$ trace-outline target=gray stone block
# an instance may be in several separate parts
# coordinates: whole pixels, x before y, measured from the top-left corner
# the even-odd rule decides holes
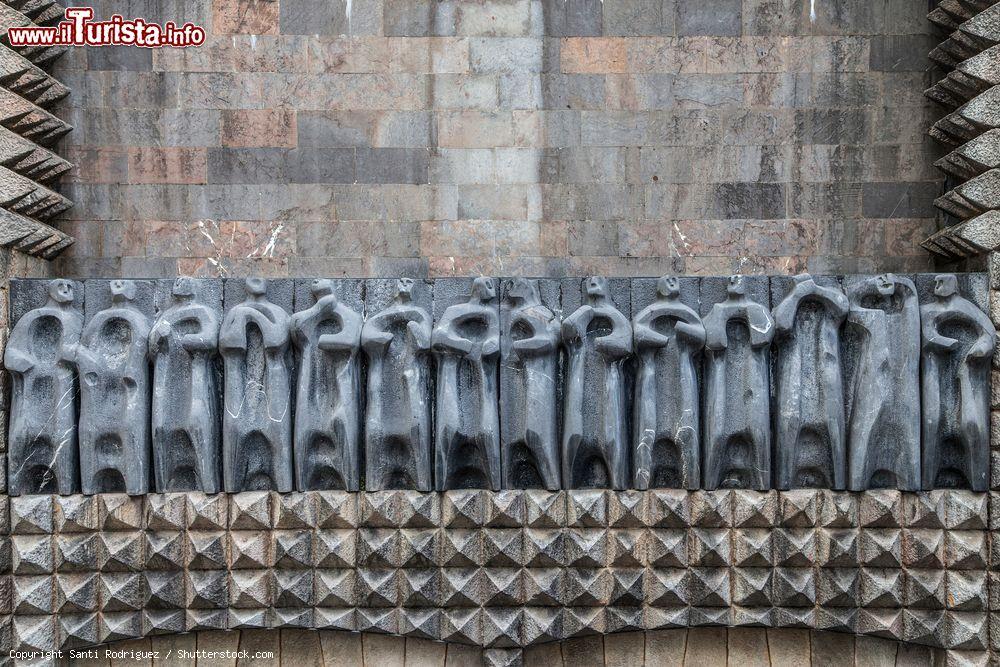
[[[699,0],[676,0],[676,35],[683,36],[718,35],[727,36],[739,36],[741,32],[742,14],[742,0],[721,0],[711,3],[706,3]]]
[[[542,10],[545,22],[545,35],[551,37],[597,36],[602,34],[603,1],[597,0],[543,0]]]

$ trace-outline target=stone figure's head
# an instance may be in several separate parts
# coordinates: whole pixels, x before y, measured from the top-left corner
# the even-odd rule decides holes
[[[312,294],[317,301],[322,298],[333,294],[333,289],[332,282],[327,279],[315,279],[311,282],[310,289]]]
[[[525,278],[515,278],[512,283],[509,292],[510,297],[519,301],[536,303],[540,300],[539,296],[538,287],[536,282]]]
[[[48,288],[48,295],[51,300],[59,304],[69,304],[73,302],[74,298],[74,289],[72,283],[67,280],[58,279],[50,282]]]
[[[136,287],[134,282],[122,280],[114,280],[110,282],[110,290],[113,302],[119,303],[122,302],[129,302],[134,300],[136,295]]]
[[[879,294],[883,296],[890,296],[895,292],[896,284],[896,280],[894,275],[890,273],[877,275],[876,282],[876,286]]]
[[[738,274],[730,276],[727,288],[727,292],[730,296],[737,297],[742,297],[746,295],[746,285],[744,276]]]
[[[680,287],[678,278],[674,276],[662,276],[657,283],[657,291],[660,296],[666,298],[676,298],[679,294]]]
[[[251,277],[245,279],[245,289],[248,295],[255,297],[263,297],[266,293],[266,282],[264,279]]]
[[[414,279],[403,277],[397,279],[396,284],[396,294],[400,301],[407,302],[411,300],[414,283]]]
[[[958,289],[957,279],[955,275],[951,274],[940,274],[935,277],[934,292],[937,297],[947,298],[957,293]]]
[[[195,292],[194,282],[192,278],[186,276],[182,276],[175,279],[172,289],[172,294],[176,297],[186,300],[192,298]]]
[[[492,300],[496,295],[494,283],[491,277],[479,277],[474,280],[471,293],[473,298],[483,302]]]
[[[608,297],[608,284],[606,278],[598,276],[592,276],[586,280],[586,293],[590,298]]]

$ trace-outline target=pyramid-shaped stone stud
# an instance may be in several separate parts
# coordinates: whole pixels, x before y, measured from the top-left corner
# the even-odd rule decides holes
[[[488,526],[494,528],[519,528],[525,525],[527,516],[527,503],[524,490],[504,490],[491,493],[487,496],[490,506],[487,513],[488,517]]]
[[[858,546],[859,530],[855,528],[821,528],[816,532],[817,542],[817,564],[821,567],[839,568],[848,567],[858,567]]]
[[[643,607],[643,621],[644,627],[650,630],[677,628],[687,628],[689,621],[689,607],[678,607],[662,608],[650,606]]]
[[[351,569],[316,569],[314,583],[315,591],[315,599],[317,607],[351,607],[355,605],[357,600],[356,589],[356,572]]]
[[[447,528],[478,528],[486,525],[491,506],[488,500],[486,491],[469,489],[448,491],[443,494],[441,508],[443,526]]]
[[[525,490],[523,494],[525,502],[525,518],[526,526],[537,529],[546,528],[559,528],[566,525],[566,493],[562,491],[554,492],[538,490]]]
[[[982,571],[966,570],[955,570],[946,572],[946,597],[948,609],[965,612],[985,612],[988,608],[986,581],[986,573]]]
[[[560,606],[563,601],[563,588],[564,570],[560,568],[524,568],[523,573],[524,597],[526,605],[543,607]]]
[[[267,617],[268,627],[272,629],[283,628],[314,628],[313,611],[312,607],[293,607],[291,608],[275,608],[271,609]]]
[[[79,614],[63,614],[59,616],[59,627],[61,634],[62,642],[61,646],[63,649],[93,645],[99,642],[99,622],[97,613],[83,613]]]
[[[523,563],[524,554],[523,537],[523,530],[519,528],[490,528],[483,531],[484,564],[489,567],[520,567]]]
[[[732,616],[733,624],[737,626],[769,627],[774,624],[772,620],[773,613],[773,609],[769,607],[734,607],[732,611]]]
[[[692,606],[711,607],[730,606],[730,585],[729,568],[712,568],[694,567],[689,570],[691,575],[689,586]]]
[[[359,603],[364,606],[375,607],[397,606],[400,596],[399,571],[394,569],[380,569],[358,568],[357,573],[357,589],[359,597]]]
[[[937,638],[941,646],[954,649],[974,651],[981,651],[987,649],[987,635],[988,629],[987,614],[976,612],[946,611],[942,629],[940,625]]]
[[[358,608],[356,611],[356,629],[360,632],[375,632],[387,634],[398,634],[399,622],[399,614],[397,609],[393,608]]]
[[[766,528],[748,528],[733,530],[732,563],[738,567],[768,567],[774,564],[773,547],[773,530]]]
[[[398,567],[401,562],[399,530],[392,528],[379,528],[375,529],[361,528],[358,531],[358,562],[361,567],[378,568]]]
[[[647,532],[646,560],[651,567],[670,567],[675,568],[686,567],[688,563],[688,531],[684,529],[668,528],[670,529],[652,529]]]
[[[402,603],[404,607],[436,607],[439,603],[441,592],[441,571],[436,568],[412,568],[400,570],[402,593]]]
[[[523,657],[521,649],[517,648],[490,648],[483,651],[483,663],[484,667],[520,667],[523,663]]]
[[[144,573],[146,580],[146,586],[149,593],[147,608],[165,610],[181,608],[185,607],[185,596],[186,588],[184,572],[154,571],[148,571]]]
[[[732,617],[732,607],[691,607],[689,613],[689,623],[694,626],[728,626],[733,624]]]
[[[143,496],[130,496],[123,494],[99,494],[98,499],[98,524],[100,529],[104,531],[111,531],[124,530],[129,531],[142,529],[145,513]]]
[[[18,575],[44,574],[54,572],[55,568],[54,545],[54,538],[50,535],[15,535],[11,538],[12,550],[12,573]]]
[[[564,581],[565,589],[564,593],[567,604],[573,606],[607,606],[610,602],[614,582],[612,572],[609,568],[576,568],[568,571]]]
[[[608,526],[608,492],[600,489],[582,489],[567,491],[567,525],[578,528],[599,528]]]
[[[944,494],[945,518],[945,527],[952,530],[980,530],[986,528],[988,524],[988,495],[964,490],[946,490]]]
[[[225,609],[188,609],[185,615],[185,624],[187,632],[192,632],[206,630],[215,630],[227,628],[229,612]]]
[[[185,533],[173,531],[146,532],[146,568],[150,570],[184,570],[187,566],[185,542],[186,542]]]
[[[53,597],[55,578],[51,575],[38,575],[34,576],[22,576],[12,577],[13,608],[15,613],[20,616],[39,614],[49,614],[53,612]]]
[[[104,560],[103,551],[101,541],[97,533],[83,534],[71,534],[58,534],[55,541],[56,551],[56,570],[63,572],[90,572],[100,570]]]
[[[54,524],[56,532],[64,533],[87,532],[96,531],[98,523],[98,501],[96,496],[88,496],[75,495],[71,496],[54,496]],[[25,532],[17,530],[14,532]]]
[[[212,570],[199,571],[190,569],[187,576],[187,607],[194,609],[222,609],[226,607],[229,597],[226,571]]]
[[[909,569],[906,573],[904,591],[904,602],[907,607],[925,609],[942,609],[946,603],[945,570],[935,570]]]
[[[267,491],[255,491],[232,494],[229,498],[229,527],[234,530],[267,530],[271,529],[272,512],[271,507],[272,493]]]
[[[816,600],[816,589],[815,570],[811,568],[783,567],[774,568],[773,589],[773,597],[775,604],[785,607],[801,607],[814,605]]]
[[[484,609],[482,615],[483,643],[489,646],[506,647],[513,647],[519,644],[521,637],[522,614],[520,608],[502,607],[490,607]],[[498,664],[511,664],[505,661]]]
[[[896,640],[902,639],[904,633],[903,618],[903,610],[899,608],[863,608],[858,611],[857,626],[857,632]]]
[[[100,532],[101,547],[104,558],[103,571],[110,572],[138,572],[144,568],[146,539],[142,532]]]
[[[484,551],[482,531],[473,529],[447,529],[440,533],[439,565],[446,567],[457,567],[461,568],[479,566],[484,563]]]
[[[607,567],[611,561],[610,557],[609,532],[605,529],[583,528],[571,528],[565,532],[565,546],[566,562],[568,566],[587,568]]]
[[[407,490],[400,490],[393,492],[397,495],[398,517],[398,527],[415,529],[422,528],[436,528],[440,526],[441,516],[441,508],[440,495],[436,493],[425,493]]]
[[[854,634],[857,626],[857,609],[842,607],[819,607],[815,609],[809,608],[785,608],[777,609],[772,617],[775,627],[800,627]],[[798,612],[798,620],[793,616],[793,612]],[[802,623],[796,623],[800,618]]]
[[[273,571],[269,570],[234,570],[229,573],[228,600],[228,605],[235,608],[249,609],[266,608],[272,604]]]
[[[485,574],[481,568],[443,568],[441,572],[441,603],[443,607],[468,607],[481,606],[484,602],[486,585],[484,584]]]
[[[612,607],[607,610],[606,619],[608,633],[611,633],[642,630],[644,628],[643,621],[643,615],[641,607]]]
[[[817,551],[816,529],[811,528],[783,528],[775,530],[773,538],[774,546],[774,559],[776,564],[783,567],[810,567],[815,564]]]
[[[817,571],[817,602],[823,607],[856,607],[858,603],[859,589],[859,577],[860,573],[857,568],[822,568]]]
[[[949,569],[985,569],[988,561],[988,548],[987,533],[980,531],[968,531],[952,530],[945,533],[945,566]]]
[[[820,509],[819,516],[819,525],[828,528],[837,529],[854,528],[858,526],[859,512],[859,505],[857,495],[849,492],[825,490],[819,494]]]
[[[903,503],[904,523],[907,527],[922,529],[939,529],[944,527],[945,510],[944,505],[944,495],[941,490],[922,492],[910,493],[903,495]]]
[[[690,576],[687,569],[679,568],[657,568],[647,570],[644,583],[644,597],[648,604],[658,607],[682,607],[687,605],[690,598],[690,592],[689,588]]]
[[[187,527],[192,530],[226,530],[228,523],[230,497],[224,494],[208,495],[198,492],[193,492],[188,495],[186,511]]]
[[[126,612],[104,613],[99,615],[99,635],[101,643],[107,643],[140,637],[143,633],[142,618],[141,612]]]
[[[58,648],[56,640],[56,616],[15,616],[13,620],[13,644],[16,650],[28,652],[42,652],[53,651]]]
[[[609,492],[607,496],[608,508],[608,525],[614,528],[626,528],[635,529],[642,528],[647,525],[648,513],[647,494],[642,491],[628,490],[626,491]]]
[[[690,525],[691,518],[690,507],[690,496],[687,491],[678,489],[658,489],[647,491],[647,515],[648,525],[652,527],[677,529],[686,528]]]
[[[298,608],[305,608],[313,605],[313,572],[309,570],[288,570],[276,569],[274,573],[274,582],[275,590],[274,603],[275,607]]]
[[[643,602],[644,570],[640,568],[612,568],[613,585],[611,595],[611,605],[625,607],[639,607]]]
[[[560,529],[528,529],[524,530],[523,547],[523,563],[530,568],[540,568],[557,567],[565,564],[565,541],[564,534]]]
[[[315,503],[312,495],[303,493],[293,493],[291,494],[278,494],[274,496],[272,507],[272,525],[277,529],[289,530],[296,529],[311,529],[316,525],[315,514]]]
[[[819,516],[819,504],[822,492],[812,489],[799,489],[780,492],[779,497],[779,522],[781,526],[788,528],[810,528],[817,525]]]
[[[230,544],[230,568],[235,569],[263,569],[273,566],[273,546],[270,533],[259,531],[231,531],[228,533]]]
[[[500,568],[488,567],[481,570],[480,584],[483,592],[482,602],[483,606],[517,606],[523,604],[524,596],[524,588],[521,574],[523,570],[516,568]]]
[[[714,490],[712,491],[696,491],[692,493],[690,498],[691,526],[701,528],[723,528],[733,526],[733,493],[729,490]]]
[[[705,567],[723,567],[730,564],[730,533],[729,529],[694,528],[690,531],[689,542],[689,561],[692,566]]]
[[[358,626],[355,609],[352,607],[340,608],[329,608],[317,607],[314,611],[315,624],[317,629],[326,629],[348,631],[356,631]],[[380,613],[386,610],[373,610]]]
[[[775,525],[777,513],[777,491],[733,490],[733,525],[738,528],[769,528]]]
[[[733,604],[743,607],[763,607],[771,605],[772,581],[772,568],[762,567],[741,567],[732,569],[733,589]]]
[[[903,628],[904,639],[909,642],[933,645],[938,643],[937,637],[943,632],[945,615],[943,611],[913,608],[904,609]]]
[[[315,531],[314,556],[314,563],[317,568],[347,568],[354,567],[356,563],[356,551],[357,531],[352,529],[325,529]]]
[[[897,528],[902,526],[902,495],[899,491],[883,489],[877,489],[868,491],[860,495],[859,521],[860,527],[879,528]]]
[[[867,607],[898,608],[902,606],[903,596],[903,575],[902,570],[896,569],[868,568],[862,568],[860,575],[860,606]]]
[[[441,531],[437,529],[419,528],[399,529],[399,542],[401,566],[405,568],[416,568],[431,567],[437,564],[439,560],[441,537]]]
[[[226,533],[222,531],[191,531],[186,534],[188,539],[189,568],[201,570],[225,569],[227,565]]]
[[[268,609],[254,608],[245,609],[239,608],[230,608],[227,615],[228,619],[227,623],[229,629],[260,629],[268,627]]]
[[[144,623],[149,630],[149,634],[177,634],[185,631],[185,612],[182,610],[169,610],[147,609],[143,611]]]
[[[482,619],[482,610],[475,608],[445,608],[442,618],[442,640],[450,642],[465,643],[481,645],[483,636]]]
[[[860,530],[859,551],[859,558],[862,566],[875,567],[899,568],[902,562],[902,531],[898,529],[885,529],[865,528]]]
[[[312,567],[313,530],[275,530],[273,534],[275,567],[290,569],[306,569]]]
[[[910,568],[932,569],[943,568],[944,560],[944,551],[945,531],[940,529],[920,529],[904,529],[902,536],[902,552],[903,564]]]
[[[442,612],[440,609],[430,608],[405,608],[400,609],[399,618],[399,628],[400,634],[410,637],[429,639],[435,640],[440,637]]]
[[[360,524],[366,527],[379,528],[392,528],[397,527],[402,523],[400,514],[401,508],[397,492],[390,490],[386,491],[376,491],[359,494]]]
[[[54,530],[54,518],[53,497],[46,495],[38,496],[17,496],[11,498],[9,507],[11,532],[16,535],[39,534],[51,534]]]
[[[523,645],[528,645],[562,640],[563,636],[562,610],[557,608],[528,606],[523,609],[521,628],[521,641]]]
[[[624,568],[642,568],[646,565],[647,541],[647,531],[638,529],[610,529],[609,534],[609,555],[612,566]]]
[[[146,497],[146,525],[149,530],[164,531],[177,531],[185,529],[187,525],[187,495],[183,493],[169,493],[167,494],[151,494]]]
[[[566,638],[605,633],[607,629],[607,613],[604,607],[573,607],[564,609],[563,618],[564,633]]]
[[[129,573],[105,573],[100,575],[99,597],[102,611],[139,611],[145,606],[148,596],[145,577],[139,572],[131,572]]]
[[[316,526],[320,529],[344,529],[357,527],[359,515],[358,498],[360,494],[343,491],[319,491],[310,493],[314,498],[316,513]]]

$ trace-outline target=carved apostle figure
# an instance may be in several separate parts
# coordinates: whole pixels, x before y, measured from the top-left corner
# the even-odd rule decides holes
[[[53,280],[48,285],[48,295],[45,305],[30,311],[20,318],[11,331],[3,361],[12,376],[8,463],[10,495],[54,493],[65,495],[77,492],[78,458],[76,411],[77,384],[73,358],[83,325],[83,316],[74,306],[74,287],[68,280]]]
[[[313,306],[292,316],[290,325],[292,338],[298,353],[297,408],[295,418],[295,475],[297,490],[358,490],[360,474],[360,424],[358,355],[363,317],[337,298],[331,280],[319,279],[312,281],[311,290],[316,302]]]
[[[564,408],[563,459],[563,479],[568,488],[601,488],[626,489],[629,482],[629,441],[626,388],[625,365],[632,353],[633,337],[631,324],[610,299],[606,278],[592,277],[586,280],[586,302],[562,322],[562,339],[568,354]]]
[[[361,344],[368,359],[368,379],[365,439],[366,463],[366,490],[401,489],[432,491],[432,467],[430,357],[432,325],[430,313],[412,301],[413,279],[401,278],[396,282],[396,296],[388,306],[367,320],[361,330]]]
[[[180,276],[174,283],[172,293],[173,302],[156,319],[149,337],[149,354],[153,361],[152,437],[156,492],[203,491],[210,494],[220,492],[219,411],[216,376],[216,363],[220,322],[216,310],[196,301],[194,280]]]
[[[704,485],[706,489],[737,488],[765,490],[771,487],[771,452],[769,394],[769,347],[774,335],[774,323],[768,308],[747,297],[743,276],[732,276],[727,287],[727,300],[714,305],[704,320],[706,336],[705,392],[704,401],[705,431],[705,458]]]
[[[501,447],[503,454],[503,487],[508,489],[535,488],[558,490],[560,486],[557,391],[559,352],[559,322],[551,310],[541,303],[537,282],[517,277],[512,283],[507,294],[505,327],[501,341]]]
[[[920,431],[919,378],[920,315],[916,290],[911,280],[890,274],[884,274],[877,277],[867,278],[848,291],[851,306],[848,317],[850,332],[857,340],[848,423],[849,444],[848,459],[848,489],[856,491],[875,488],[895,488],[905,490],[920,489]]]
[[[989,451],[989,372],[996,339],[996,331],[989,317],[975,304],[959,295],[956,276],[946,274],[935,277],[934,300],[921,306],[923,433],[923,488],[965,488],[977,491],[988,491]]]
[[[247,298],[228,312],[223,322],[219,338],[219,348],[224,360],[223,470],[225,490],[229,492],[264,490],[291,491],[293,486],[292,463],[291,368],[288,354],[289,332],[289,317],[285,310],[267,300],[265,280],[249,277],[245,282]]]
[[[845,489],[847,465],[843,384],[840,357],[840,328],[849,310],[848,299],[839,288],[818,285],[807,273],[795,277],[795,286],[773,311],[776,333],[774,349],[775,365],[775,420],[777,488],[783,490],[798,488]]]
[[[151,448],[150,425],[151,388],[148,349],[151,321],[135,304],[136,284],[130,281],[115,280],[110,282],[111,306],[97,313],[84,328],[76,356],[81,388],[81,412],[79,426],[80,461],[83,494],[124,492],[134,496],[149,492]]]
[[[499,319],[497,309],[492,303],[496,296],[493,279],[485,277],[475,278],[469,301],[446,308],[433,332],[432,344],[438,360],[435,484],[438,490],[469,488],[486,488],[496,490],[500,488],[500,457],[497,382],[499,347]]]
[[[695,311],[680,301],[679,280],[675,277],[661,277],[657,283],[657,299],[637,314],[633,320],[634,340],[638,363],[635,391],[635,415],[632,466],[632,481],[635,489],[662,488],[698,489],[701,481],[700,449],[699,394],[697,364],[706,335],[701,319]]]

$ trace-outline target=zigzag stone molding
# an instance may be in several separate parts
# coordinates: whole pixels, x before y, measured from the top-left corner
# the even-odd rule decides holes
[[[952,259],[977,255],[996,248],[996,212],[1000,204],[1000,91],[1000,5],[995,0],[941,0],[928,18],[948,37],[929,54],[931,59],[947,73],[943,78],[926,91],[926,96],[952,110],[931,128],[930,135],[952,151],[934,164],[948,175],[948,192],[935,201],[936,207],[961,221],[936,233],[921,244],[928,250]]]
[[[54,143],[73,128],[47,110],[70,93],[69,89],[51,76],[46,70],[65,51],[65,47],[10,47],[6,31],[12,26],[51,25],[63,18],[63,7],[53,0],[5,0],[0,6],[0,247],[11,247],[21,252],[51,260],[74,241],[72,237],[50,226],[49,221],[73,204],[52,189],[54,182],[73,165],[54,153]]]
[[[209,629],[300,627],[388,633],[493,647],[517,647],[597,633],[705,625],[745,625],[810,628],[874,635],[951,649],[969,664],[984,664],[989,620],[987,593],[989,559],[987,495],[964,491],[902,492],[758,491],[464,491],[432,493],[410,491],[277,493],[30,496],[9,499],[11,565],[0,638],[18,651],[41,652],[151,635]]]

